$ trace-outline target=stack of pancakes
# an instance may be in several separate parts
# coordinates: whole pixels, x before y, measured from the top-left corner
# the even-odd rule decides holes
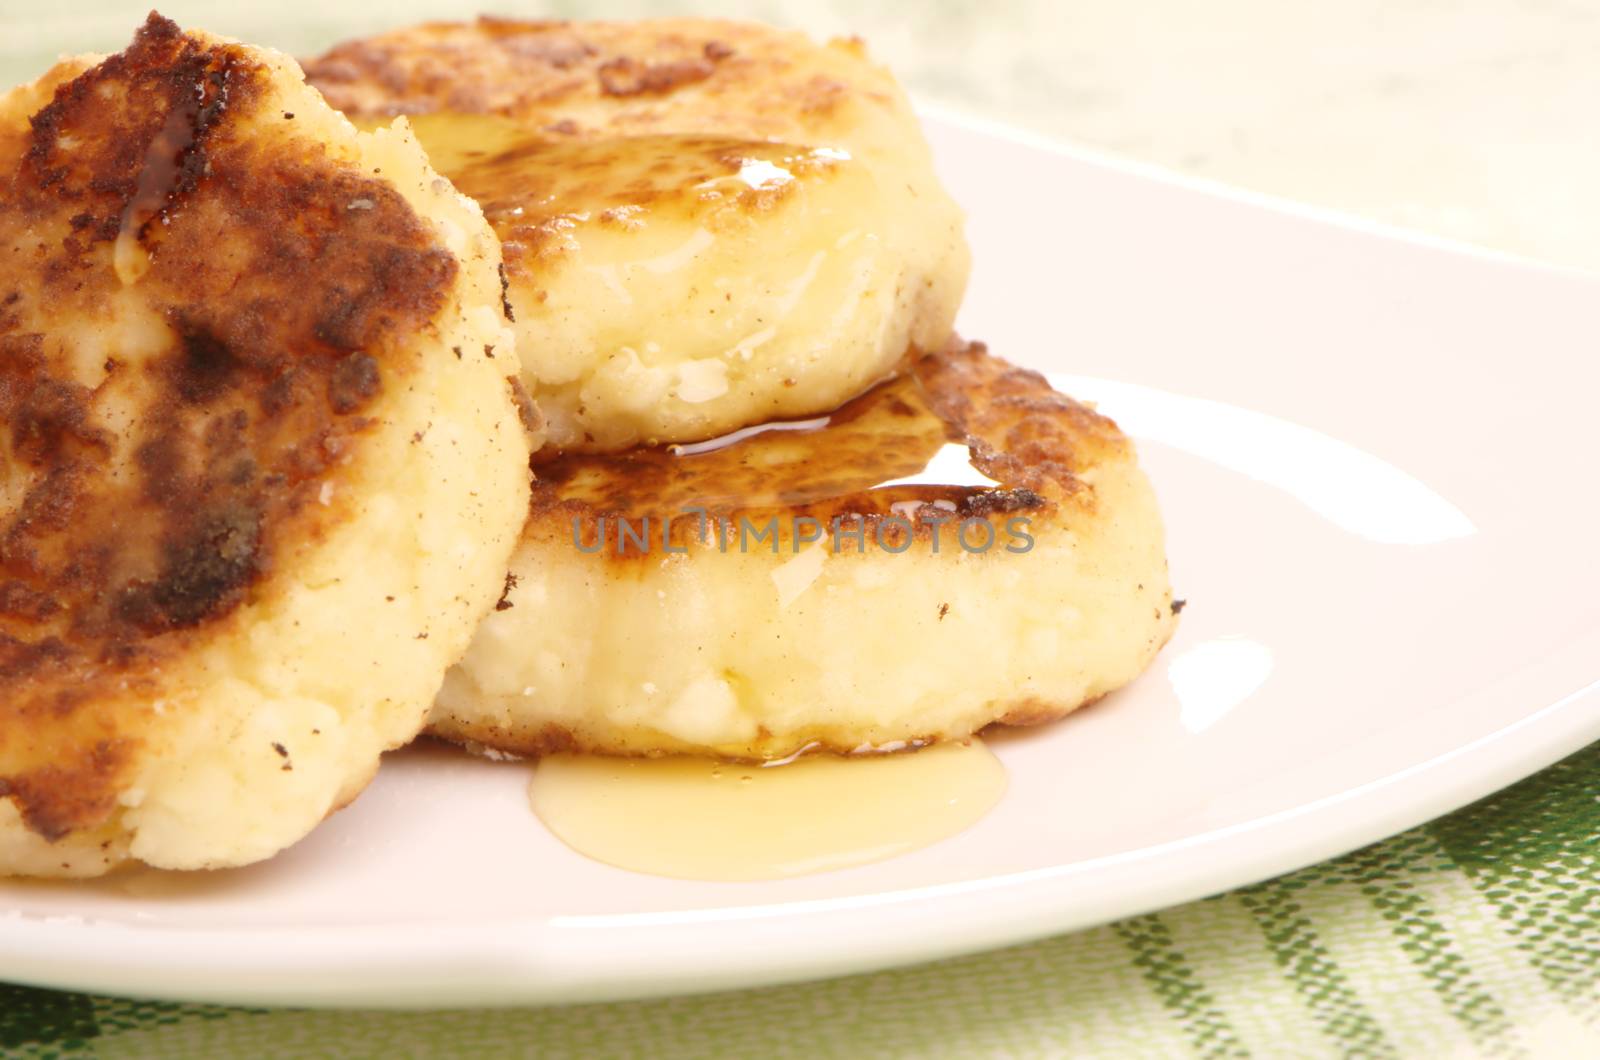
[[[823,44],[765,27],[706,21],[430,24],[340,46],[307,64],[152,18],[120,55],[69,59],[0,104],[0,538],[0,873],[92,876],[128,859],[176,869],[247,864],[287,846],[363,788],[382,753],[425,731],[485,752],[696,753],[769,760],[805,751],[891,751],[967,736],[991,722],[1040,723],[1106,694],[1145,667],[1174,627],[1159,515],[1131,445],[1112,422],[951,332],[969,268],[960,212],[940,186],[906,96],[856,41]]]

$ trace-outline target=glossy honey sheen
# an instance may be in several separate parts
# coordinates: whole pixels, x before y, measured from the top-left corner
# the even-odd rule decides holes
[[[701,135],[663,134],[600,140],[566,138],[517,119],[485,114],[440,113],[411,116],[411,126],[436,168],[479,204],[504,244],[507,267],[514,273],[533,266],[540,256],[564,249],[564,236],[576,226],[594,223],[628,230],[646,226],[654,219],[700,217],[715,227],[729,224],[729,218],[769,211],[801,181],[824,179],[851,158],[845,150]],[[369,129],[387,124],[387,120],[361,118],[357,125]]]
[[[844,757],[820,754],[762,767],[693,757],[638,759],[575,755],[553,755],[538,762],[530,787],[531,806],[553,833],[578,853],[616,867],[657,876],[710,881],[743,881],[800,876],[883,860],[937,843],[969,828],[998,803],[1008,784],[1004,767],[987,747],[976,740],[932,746],[913,753]]]
[[[878,519],[897,515],[924,525],[935,516],[960,519],[1039,510],[1047,501],[1032,489],[1015,487],[995,477],[1004,472],[992,462],[974,454],[985,445],[967,434],[967,427],[939,389],[952,384],[928,366],[938,358],[923,358],[906,374],[881,384],[827,416],[754,425],[705,442],[636,448],[613,454],[570,454],[536,458],[534,521],[565,524],[575,517],[592,530],[600,518],[677,519],[670,531],[675,541],[701,533],[698,515],[683,517],[691,509],[704,509],[712,519],[754,514],[814,518],[826,527],[834,519]]]

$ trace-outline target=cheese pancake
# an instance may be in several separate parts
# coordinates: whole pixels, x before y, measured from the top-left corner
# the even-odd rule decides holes
[[[704,439],[756,421],[809,415],[834,408],[892,372],[908,351],[938,349],[947,341],[969,268],[960,212],[938,183],[917,121],[897,83],[853,40],[817,45],[801,34],[754,25],[686,19],[617,23],[481,21],[423,25],[339,46],[307,66],[310,78],[333,104],[364,124],[407,113],[437,167],[479,202],[502,239],[525,381],[548,419],[553,445],[566,450],[611,451],[632,445]]]
[[[716,442],[606,454],[538,455],[531,516],[512,562],[513,586],[445,682],[431,720],[432,733],[481,749],[522,754],[575,750],[622,754],[704,753],[743,759],[776,759],[812,747],[844,752],[893,749],[964,737],[992,723],[1030,724],[1054,719],[1133,680],[1168,639],[1176,623],[1157,504],[1131,444],[1114,423],[973,344],[956,343],[828,416],[750,427]]]
[[[502,590],[507,557],[526,512],[528,437],[519,421],[494,237],[477,208],[436,175],[404,128],[362,135],[307,87],[292,60],[150,18],[124,53],[64,61],[37,82],[0,96],[0,874],[92,876],[130,858],[165,868],[214,868],[262,859],[295,841],[366,785],[382,751],[412,739],[446,669]]]

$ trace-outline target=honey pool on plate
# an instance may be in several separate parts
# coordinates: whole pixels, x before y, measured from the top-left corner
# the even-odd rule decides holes
[[[775,764],[743,764],[686,756],[647,759],[558,754],[541,759],[534,768],[529,797],[534,811],[558,838],[583,856],[631,871],[683,879],[737,881],[791,877],[879,861],[925,847],[959,833],[983,817],[1003,796],[1007,780],[1003,765],[979,739],[937,745],[914,752],[845,757],[819,754]]]

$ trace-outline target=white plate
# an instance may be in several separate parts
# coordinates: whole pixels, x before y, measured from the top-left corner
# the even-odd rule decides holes
[[[771,883],[691,883],[631,874],[585,860],[548,835],[526,807],[526,764],[489,764],[431,748],[396,755],[369,792],[297,848],[263,866],[144,897],[114,888],[0,883],[0,978],[153,997],[265,1003],[422,1006],[613,999],[747,986],[879,968],[1031,939],[1205,895],[1352,849],[1477,798],[1600,737],[1600,599],[1593,553],[1600,516],[1595,490],[1598,280],[1374,230],[938,119],[930,127],[952,190],[968,207],[977,267],[961,327],[1006,357],[1055,372],[1070,391],[1096,400],[1136,436],[1167,513],[1175,585],[1191,601],[1177,638],[1137,684],[1059,725],[993,741],[1012,778],[1003,804],[970,831],[923,851],[861,868]]]

